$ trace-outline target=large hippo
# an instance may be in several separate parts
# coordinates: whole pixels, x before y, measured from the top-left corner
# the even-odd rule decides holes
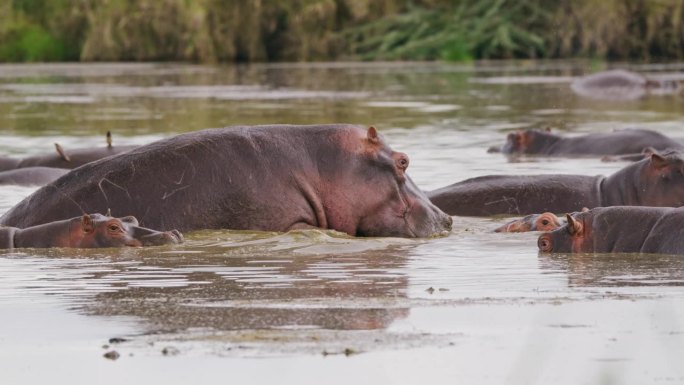
[[[684,156],[680,153],[675,151],[661,154],[654,153],[649,158],[630,164],[609,176],[557,175],[494,175],[473,178],[425,193],[435,205],[450,215],[487,216],[502,214],[524,215],[544,212],[561,213],[577,211],[583,208],[623,205],[671,207],[684,206]]]
[[[543,234],[538,239],[538,247],[541,252],[594,253],[629,252],[675,254],[684,254],[684,208],[616,206],[618,207],[602,207],[579,213],[567,214],[567,224],[552,232]]]
[[[50,167],[28,167],[4,171],[0,171],[0,185],[12,185],[33,186],[44,185],[57,179],[68,172],[70,170]]]
[[[392,150],[372,126],[367,129],[350,125],[324,125],[302,126],[273,125],[248,127],[243,126],[197,131],[158,141],[123,154],[93,162],[76,169],[32,194],[0,218],[0,223],[18,227],[26,227],[76,215],[85,212],[110,209],[135,214],[146,227],[186,231],[200,229],[231,229],[283,231],[313,227],[336,230],[358,236],[426,237],[447,232],[451,227],[452,219],[432,204],[405,173],[410,161],[406,155]]]
[[[603,133],[594,133],[572,137],[566,137],[552,133],[549,129],[543,130],[530,129],[511,133],[507,137],[506,143],[501,148],[501,152],[508,155],[524,154],[529,155],[556,156],[594,156],[640,154],[646,149],[660,151],[680,149],[684,148],[684,144],[655,131],[640,129],[626,129]],[[491,148],[489,152],[494,152]]]
[[[620,69],[616,69],[593,74],[576,79],[571,85],[571,89],[580,96],[594,99],[615,100],[631,100],[640,98],[650,93],[666,94],[670,94],[678,92],[678,83],[670,80],[661,80],[654,78],[648,78],[640,74]]]
[[[19,159],[4,156],[0,158],[0,171],[3,171],[20,168],[35,167],[47,167],[67,169],[72,169],[93,161],[128,151],[137,147],[132,145],[126,146],[112,146],[111,132],[107,132],[107,147],[84,148],[80,148],[69,150],[64,150],[61,145],[55,143],[55,153],[46,155],[37,155]]]
[[[65,220],[56,221],[23,229],[12,227],[0,227],[0,249],[65,247],[72,248],[95,248],[133,246],[151,246],[183,243],[183,237],[181,233],[176,230],[165,232],[156,231],[148,228],[140,227],[136,218],[131,216],[120,218],[115,218],[108,215],[94,214],[84,214],[84,215]]]

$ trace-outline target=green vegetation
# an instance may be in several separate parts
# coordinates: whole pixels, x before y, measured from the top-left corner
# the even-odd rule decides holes
[[[287,0],[0,0],[0,61],[162,61],[223,62],[335,60],[437,60],[464,61],[486,58],[561,58],[578,57],[645,60],[658,59],[682,60],[684,53],[684,1],[680,0]]]

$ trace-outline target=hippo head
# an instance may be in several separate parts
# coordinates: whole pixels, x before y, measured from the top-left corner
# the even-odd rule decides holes
[[[85,248],[137,246],[151,246],[183,243],[183,235],[176,230],[162,232],[139,226],[137,219],[132,216],[117,218],[106,215],[96,214],[85,214],[81,217],[73,219],[70,234],[70,242],[73,247]]]
[[[545,130],[533,129],[524,130],[508,134],[506,142],[502,148],[502,152],[505,154],[536,154],[541,153],[549,146],[557,141],[560,137],[551,133],[550,128],[543,129]]]
[[[413,182],[406,173],[410,161],[406,154],[392,150],[372,126],[366,131],[356,128],[351,138],[347,138],[345,162],[349,167],[337,167],[344,170],[336,173],[336,180],[344,180],[350,191],[339,191],[339,188],[329,193],[330,200],[326,207],[330,227],[358,236],[426,237],[443,234],[451,230],[452,218],[433,205],[427,197]]]
[[[559,219],[555,214],[549,212],[545,212],[541,214],[532,214],[509,222],[501,226],[494,230],[496,232],[518,232],[541,231],[552,231],[560,227],[561,223]]]
[[[640,199],[639,204],[643,206],[678,207],[684,205],[684,157],[682,153],[675,151],[672,151],[660,154],[655,152],[651,154],[649,158],[640,162],[641,171],[639,187],[639,195]]]
[[[593,243],[591,227],[592,225],[592,211],[583,211],[578,213],[566,214],[566,224],[553,231],[542,234],[538,239],[538,247],[540,252],[549,253],[576,253],[589,251]]]

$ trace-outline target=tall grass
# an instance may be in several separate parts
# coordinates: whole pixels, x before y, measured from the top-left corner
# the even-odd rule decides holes
[[[681,59],[684,55],[684,1],[680,0],[287,0],[0,0],[0,61],[112,60],[222,62],[331,60],[335,59],[370,60],[442,60],[463,61],[485,58],[554,58],[583,57],[617,59]]]

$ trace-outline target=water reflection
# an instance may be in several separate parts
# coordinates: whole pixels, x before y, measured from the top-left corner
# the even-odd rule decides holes
[[[651,286],[684,286],[684,257],[676,255],[644,254],[629,253],[609,254],[551,254],[539,253],[540,267],[544,270],[563,271],[567,276],[569,287],[628,287]]]
[[[216,331],[252,329],[308,328],[338,330],[383,330],[395,320],[407,316],[408,309],[401,299],[406,297],[408,279],[404,268],[408,250],[420,242],[394,239],[358,240],[334,232],[302,231],[283,234],[251,233],[201,232],[193,235],[185,247],[163,247],[143,249],[104,250],[45,250],[46,260],[34,260],[41,273],[24,287],[30,291],[66,297],[86,313],[96,315],[138,317],[147,327],[146,333],[174,332],[197,328],[206,328]],[[22,255],[9,254],[17,258]]]

